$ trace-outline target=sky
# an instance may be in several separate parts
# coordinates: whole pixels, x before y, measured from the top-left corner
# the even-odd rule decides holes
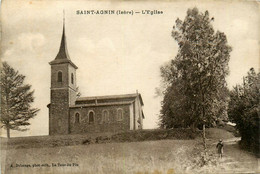
[[[178,49],[177,44],[171,36],[172,28],[177,18],[184,19],[188,8],[197,7],[200,12],[209,11],[210,16],[214,17],[213,28],[227,34],[228,44],[233,48],[229,64],[230,74],[227,78],[229,88],[242,82],[242,78],[252,66],[259,72],[259,22],[260,18],[259,11],[259,3],[252,1],[180,1],[93,1],[48,1],[6,0],[1,3],[1,60],[7,62],[22,74],[26,76],[25,83],[31,84],[34,91],[35,101],[32,105],[40,109],[38,115],[30,121],[31,125],[28,131],[24,132],[11,131],[11,136],[32,136],[48,134],[48,112],[47,105],[50,101],[50,67],[48,63],[54,59],[58,51],[62,33],[63,9],[65,13],[65,21],[68,51],[71,59],[78,67],[76,80],[82,97],[90,96],[135,93],[137,89],[141,93],[144,103],[144,112],[145,116],[144,125],[145,129],[157,128],[162,98],[155,95],[155,88],[160,86],[160,67],[175,57]],[[126,15],[77,15],[76,10],[131,10],[135,11],[150,10],[156,10],[163,11],[163,14],[151,15],[140,14]],[[1,136],[7,134],[5,130],[1,129]]]

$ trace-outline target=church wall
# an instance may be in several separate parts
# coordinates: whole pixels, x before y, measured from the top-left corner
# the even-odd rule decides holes
[[[75,105],[76,98],[77,98],[76,94],[77,94],[75,90],[70,88],[69,89],[69,105]]]
[[[135,104],[135,115],[134,119],[135,117],[134,123],[135,121],[135,130],[140,129],[142,129],[142,119],[141,121],[142,117],[142,108],[139,97],[136,97],[134,104]]]
[[[85,133],[90,132],[88,133],[99,132],[115,132],[126,131],[130,129],[130,111],[129,106],[131,105],[119,105],[115,106],[96,106],[84,108],[70,108],[70,133],[72,134]],[[123,111],[123,120],[119,121],[117,119],[117,112],[120,107]],[[89,112],[90,112],[93,111],[94,113],[94,122],[92,123],[89,122]],[[109,114],[109,121],[104,121],[103,116],[105,110],[107,110]],[[80,115],[79,123],[75,122],[76,114],[77,113],[81,114]]]
[[[69,81],[68,79],[69,83],[69,104],[71,105],[75,105],[76,97],[76,81],[77,83],[76,78],[76,69],[69,64],[68,67]],[[73,77],[70,76],[73,74]]]
[[[68,124],[69,108],[68,93],[69,93],[67,89],[52,89],[51,92],[51,101],[50,108],[49,113],[50,111],[49,118],[49,133],[50,135],[59,134],[67,134],[68,132]]]
[[[73,89],[76,89],[76,81],[77,83],[76,76],[76,70],[73,66],[69,64],[68,67],[69,65],[68,69],[69,81],[69,87]],[[72,81],[71,74],[73,74],[73,84]]]
[[[133,104],[131,104],[129,110],[130,108],[130,130],[133,130],[134,129],[134,125],[133,120],[134,122],[134,111]]]

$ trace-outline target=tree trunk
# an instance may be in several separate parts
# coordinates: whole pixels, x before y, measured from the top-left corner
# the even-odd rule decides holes
[[[8,127],[6,127],[7,131],[7,137],[9,140],[10,136],[10,128]]]
[[[207,149],[206,142],[206,137],[205,133],[206,135],[205,130],[205,122],[203,125],[203,142],[205,153]]]
[[[205,128],[205,124],[203,124],[203,142],[204,148],[206,151],[206,141]]]
[[[194,121],[191,125],[191,128],[192,132],[195,132],[196,130],[195,122]]]

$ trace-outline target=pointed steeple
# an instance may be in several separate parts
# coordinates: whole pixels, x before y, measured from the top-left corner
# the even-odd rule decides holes
[[[72,62],[68,53],[67,46],[66,36],[65,29],[65,13],[63,10],[63,28],[62,37],[61,39],[59,51],[54,60],[50,62],[50,65],[64,63],[69,63],[74,67],[77,69],[77,66],[73,63]]]
[[[71,60],[70,59],[67,49],[66,37],[65,30],[65,13],[63,9],[63,30],[62,37],[60,45],[59,51],[55,59],[67,59]]]

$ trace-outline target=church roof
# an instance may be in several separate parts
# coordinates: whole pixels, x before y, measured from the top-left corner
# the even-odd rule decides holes
[[[67,48],[67,44],[65,30],[65,22],[63,19],[63,29],[61,41],[59,50],[58,54],[57,54],[55,59],[49,63],[50,65],[66,63],[70,63],[73,67],[77,69],[78,67],[71,61]]]
[[[104,106],[119,105],[128,105],[133,103],[133,101],[128,101],[124,102],[110,102],[102,103],[98,103],[94,104],[96,103],[86,104],[78,104],[70,106],[70,108],[77,108],[82,107],[97,106]]]
[[[135,97],[139,97],[141,105],[143,106],[144,104],[141,95],[142,94],[136,93],[132,94],[128,94],[116,95],[97,96],[85,97],[81,97],[76,100],[76,105],[81,103],[90,104],[94,102],[101,103],[105,103],[122,102],[133,101],[137,98]]]

